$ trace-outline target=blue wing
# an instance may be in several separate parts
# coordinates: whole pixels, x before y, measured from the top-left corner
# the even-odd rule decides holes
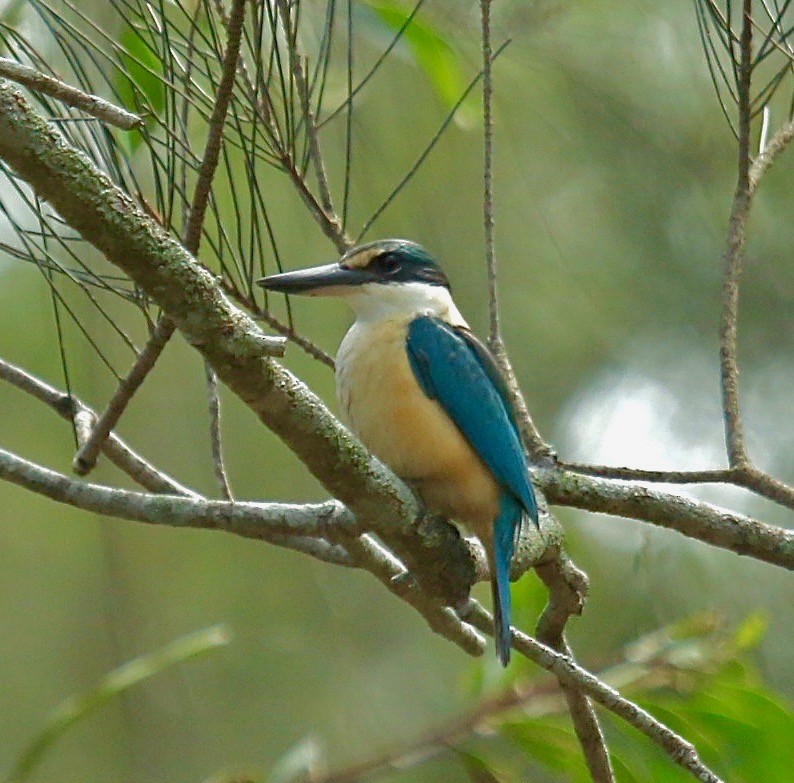
[[[408,326],[407,347],[410,364],[417,379],[427,396],[438,401],[455,423],[502,487],[513,495],[536,524],[538,519],[536,500],[528,474],[527,462],[501,376],[487,348],[468,331],[455,328],[438,319],[428,316],[419,316]]]

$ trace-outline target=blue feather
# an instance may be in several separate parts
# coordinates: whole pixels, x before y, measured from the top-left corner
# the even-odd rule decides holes
[[[468,331],[455,328],[438,319],[421,315],[408,325],[407,350],[412,369],[425,395],[438,401],[489,469],[502,489],[499,514],[493,522],[493,560],[490,564],[494,603],[495,637],[497,652],[503,665],[507,665],[510,655],[510,628],[511,606],[509,571],[523,516],[527,515],[538,525],[536,498],[529,478],[526,458],[502,378],[488,349]]]
[[[538,518],[536,500],[529,477],[526,458],[501,378],[487,349],[468,332],[456,329],[440,320],[429,316],[419,316],[408,326],[407,347],[411,367],[425,394],[439,402],[495,477],[498,483],[516,497],[529,517],[537,524]]]
[[[498,658],[505,667],[510,660],[511,635],[511,601],[509,572],[515,545],[515,532],[520,525],[523,510],[519,502],[510,494],[506,492],[501,495],[500,512],[494,524],[494,561],[491,565],[492,571],[491,583],[494,600],[494,636]]]

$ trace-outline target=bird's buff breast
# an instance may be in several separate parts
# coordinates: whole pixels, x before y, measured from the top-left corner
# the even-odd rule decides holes
[[[401,477],[412,482],[427,506],[432,510],[467,524],[476,531],[490,527],[499,509],[499,489],[490,472],[437,401],[428,398],[419,385],[409,363],[406,348],[407,319],[356,323],[344,338],[337,356],[337,393],[342,416],[351,429],[375,455],[386,463]]]

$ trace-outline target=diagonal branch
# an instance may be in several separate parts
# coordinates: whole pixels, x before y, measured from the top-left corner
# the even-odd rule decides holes
[[[0,83],[0,153],[43,198],[49,200],[64,219],[134,280],[176,322],[189,342],[210,362],[222,380],[274,431],[282,438],[331,493],[351,508],[364,530],[374,530],[432,595],[440,596],[446,604],[455,605],[465,599],[474,580],[474,565],[467,547],[452,527],[439,523],[421,531],[414,525],[418,508],[412,492],[343,429],[318,398],[280,365],[262,356],[275,344],[243,313],[234,307],[220,290],[212,275],[194,262],[186,250],[89,162],[85,157],[67,145],[56,131],[34,113],[24,98]],[[448,569],[439,574],[439,561]]]
[[[564,630],[570,616],[581,614],[588,586],[587,576],[563,554],[554,559],[536,566],[536,572],[549,590],[549,601],[538,622],[537,633],[538,640],[573,660],[574,656],[566,640]],[[586,695],[579,689],[559,681],[580,744],[593,781],[614,783],[614,774],[602,729],[593,705]]]
[[[5,77],[34,91],[46,94],[70,106],[77,108],[94,117],[124,130],[131,130],[141,127],[144,123],[141,117],[113,104],[98,96],[88,94],[38,70],[8,58],[0,57],[0,76]]]
[[[621,696],[618,692],[578,665],[568,656],[560,653],[518,630],[513,629],[513,648],[543,668],[553,673],[562,684],[586,694],[604,707],[622,718],[644,734],[665,751],[674,762],[690,772],[702,783],[723,783],[701,760],[694,746],[639,706]],[[465,617],[472,625],[487,634],[493,635],[493,617],[477,602],[473,600],[468,605]]]

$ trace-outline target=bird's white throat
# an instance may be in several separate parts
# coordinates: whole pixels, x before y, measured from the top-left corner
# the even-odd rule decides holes
[[[420,315],[431,315],[457,326],[467,326],[466,322],[456,307],[448,289],[442,286],[416,282],[405,283],[366,283],[346,290],[342,296],[354,312],[357,321],[374,321],[407,318]]]

